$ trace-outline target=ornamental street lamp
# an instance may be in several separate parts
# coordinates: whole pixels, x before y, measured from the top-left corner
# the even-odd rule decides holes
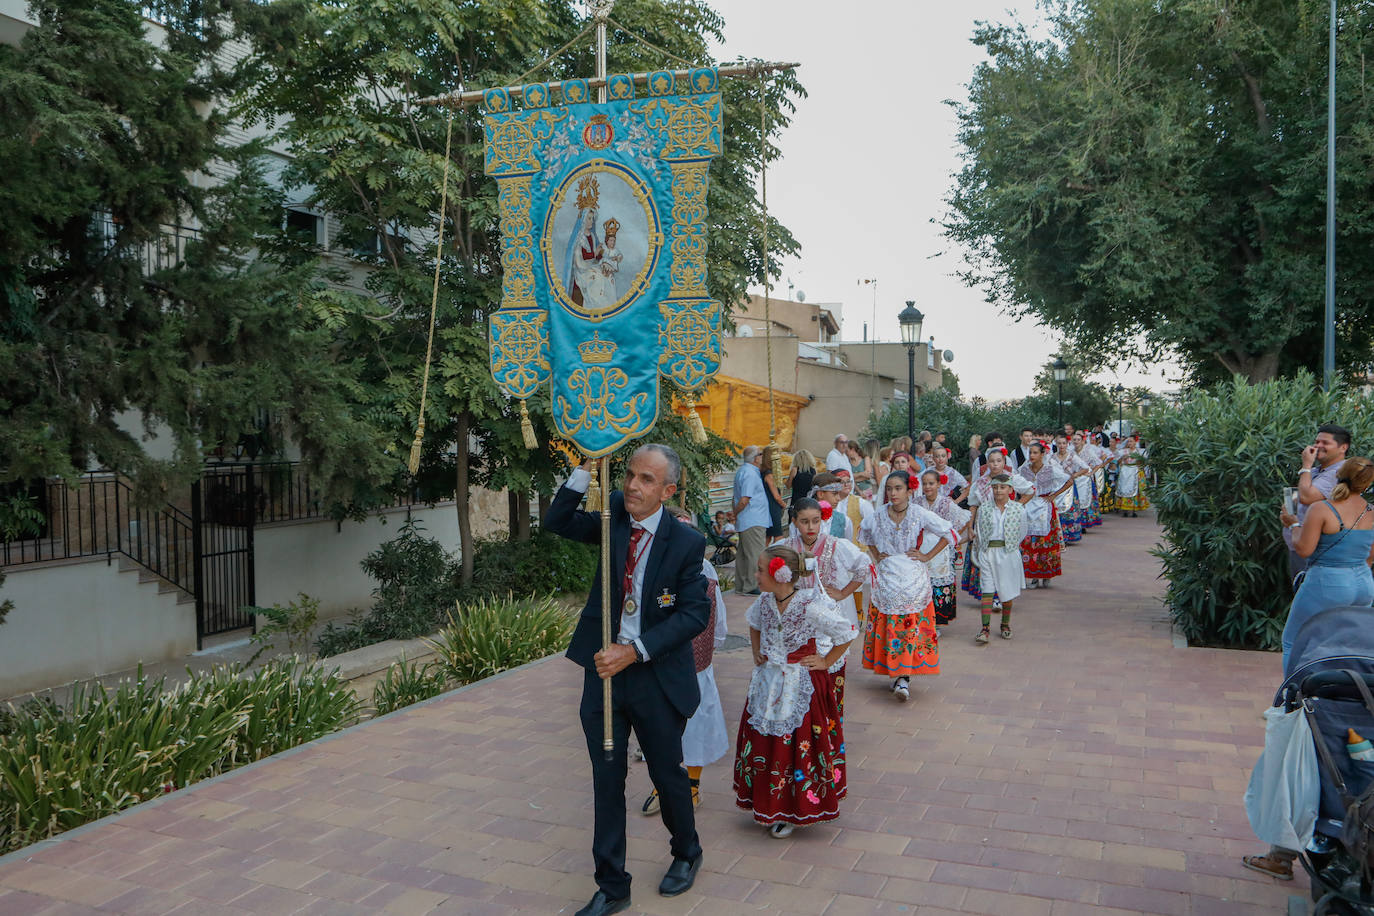
[[[1116,398],[1118,405],[1118,423],[1117,434],[1122,435],[1124,427],[1124,397],[1125,389],[1123,385],[1117,384],[1112,390]]]
[[[914,400],[915,349],[921,338],[923,315],[916,307],[913,300],[907,300],[906,307],[899,314],[898,318],[900,326],[902,342],[906,345],[908,352],[908,438],[915,439]]]
[[[1144,395],[1139,399],[1140,411],[1142,418],[1145,416],[1148,409],[1151,405],[1151,399],[1149,395]]]
[[[1056,357],[1052,365],[1053,377],[1058,384],[1058,417],[1059,427],[1062,431],[1063,425],[1063,383],[1067,376],[1068,364],[1059,356]]]

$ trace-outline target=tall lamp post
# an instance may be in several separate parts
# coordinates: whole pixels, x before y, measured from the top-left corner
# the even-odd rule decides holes
[[[1151,399],[1149,395],[1143,395],[1139,400],[1140,410],[1140,414],[1142,418],[1145,416],[1148,409],[1151,405]]]
[[[1056,357],[1052,365],[1053,377],[1058,384],[1058,424],[1061,431],[1063,428],[1063,383],[1067,376],[1068,364],[1059,356]]]
[[[906,345],[908,353],[908,437],[914,440],[915,436],[914,401],[914,388],[915,356],[916,346],[920,342],[924,315],[916,308],[913,300],[908,300],[905,307],[899,314],[898,318],[900,326],[902,342]]]
[[[1117,435],[1122,435],[1124,427],[1124,397],[1125,389],[1123,385],[1117,384],[1112,390],[1116,398],[1118,405],[1118,422]]]

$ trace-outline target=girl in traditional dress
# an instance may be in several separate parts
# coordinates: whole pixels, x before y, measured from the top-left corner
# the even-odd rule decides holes
[[[932,466],[926,469],[936,471],[938,476],[940,493],[946,496],[951,495],[955,490],[966,491],[969,481],[957,470],[949,464],[949,452],[944,446],[936,445],[932,451]]]
[[[1082,433],[1075,433],[1068,445],[1066,454],[1072,456],[1076,468],[1074,484],[1075,503],[1082,533],[1100,524],[1100,517],[1096,517],[1095,496],[1093,478],[1096,468],[1095,456],[1089,451]]]
[[[891,690],[901,702],[909,698],[909,676],[939,674],[938,634],[935,628],[932,587],[926,564],[948,546],[957,542],[957,535],[949,522],[913,503],[912,494],[920,485],[917,477],[893,471],[885,482],[886,507],[863,522],[859,537],[876,561],[875,588],[865,629],[863,667],[895,679]]]
[[[702,770],[727,754],[730,750],[727,727],[714,676],[713,652],[724,644],[727,634],[726,606],[714,565],[703,559],[703,572],[707,579],[707,590],[711,608],[707,627],[691,641],[701,701],[696,711],[688,720],[682,736],[683,763],[688,773],[694,805],[701,803],[700,786]],[[657,790],[653,789],[640,809],[644,815],[656,814],[660,808]],[[687,511],[676,506],[665,506],[678,520],[695,529],[696,523]]]
[[[1055,500],[1063,500],[1072,484],[1071,478],[1054,462],[1047,459],[1044,444],[1033,441],[1029,448],[1030,459],[1019,470],[1018,474],[1033,485],[1037,497],[1026,505],[1027,519],[1027,535],[1021,546],[1024,575],[1032,589],[1048,587],[1049,580],[1062,575],[1062,541],[1059,506]]]
[[[840,612],[847,613],[850,607],[850,595],[859,596],[859,590],[870,581],[873,573],[868,554],[848,539],[830,534],[827,529],[835,514],[830,503],[806,498],[797,503],[794,532],[786,545],[801,554],[815,557],[815,570],[798,581],[799,586],[805,588],[822,588],[831,599],[835,601]],[[833,677],[837,709],[843,715],[844,679],[847,657],[847,652],[829,669]],[[821,636],[817,642],[819,652],[826,653],[831,646],[828,640]]]
[[[936,628],[950,624],[957,616],[957,593],[955,567],[957,560],[957,549],[951,544],[945,548],[927,564],[932,588]],[[921,476],[921,494],[915,500],[918,507],[929,511],[948,522],[956,533],[961,542],[966,540],[971,513],[957,505],[947,493],[942,493],[939,470],[932,468]]]
[[[1067,438],[1061,434],[1055,438],[1055,451],[1047,460],[1058,467],[1070,480],[1064,499],[1059,505],[1063,541],[1066,546],[1076,544],[1082,540],[1082,525],[1083,513],[1078,501],[1077,481],[1086,472],[1086,468],[1071,451]]]
[[[971,515],[970,530],[973,530],[980,507],[993,501],[991,481],[994,477],[1011,474],[1008,465],[1009,454],[1004,447],[988,449],[982,471],[970,486],[968,504]],[[964,566],[961,584],[962,589],[974,599],[981,600],[983,594],[976,561],[976,553],[971,549],[965,549]],[[1034,499],[1034,488],[1032,483],[1021,476],[1012,474],[1011,481],[1018,500],[1024,505]],[[998,596],[993,595],[994,607],[998,602]]]
[[[1137,517],[1139,510],[1150,508],[1144,490],[1145,471],[1142,454],[1138,446],[1138,439],[1133,437],[1125,441],[1118,462],[1117,490],[1118,504],[1124,517]]]
[[[994,593],[1000,599],[1002,612],[1000,631],[1002,638],[1010,640],[1012,636],[1010,618],[1014,601],[1020,594],[1025,580],[1020,545],[1026,533],[1026,510],[1011,497],[1013,490],[1011,476],[1000,474],[991,479],[992,502],[981,505],[977,522],[974,549],[979,557],[978,566],[983,592],[980,632],[974,641],[979,645],[987,645],[990,637],[990,624]]]
[[[858,630],[821,588],[798,588],[796,583],[811,570],[808,559],[789,547],[775,546],[764,551],[758,562],[758,582],[762,593],[746,612],[755,667],[737,737],[734,783],[737,806],[749,811],[776,839],[791,835],[793,828],[837,818],[838,804],[847,792],[846,765],[838,711],[828,669],[844,655]],[[829,639],[831,647],[824,655],[818,652],[817,638]]]

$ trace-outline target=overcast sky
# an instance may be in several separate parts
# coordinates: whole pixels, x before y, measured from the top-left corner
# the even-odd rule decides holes
[[[788,280],[812,303],[842,303],[843,337],[858,340],[874,314],[873,286],[857,285],[860,279],[875,278],[878,340],[899,340],[897,314],[910,298],[925,315],[923,336],[934,336],[937,348],[952,350],[962,392],[994,399],[1029,394],[1037,370],[1058,348],[1058,335],[1026,321],[1018,323],[957,279],[962,253],[941,236],[939,224],[946,210],[944,201],[959,165],[954,113],[944,100],[964,100],[970,76],[983,55],[969,40],[978,20],[1008,21],[1010,8],[1034,15],[1034,3],[985,0],[940,3],[899,0],[711,0],[726,21],[726,42],[719,57],[738,55],[802,63],[798,76],[808,92],[780,143],[785,157],[768,170],[769,210],[795,233],[803,247],[801,258],[786,263],[778,294],[786,295]],[[1125,369],[1098,375],[1104,383],[1170,388],[1157,365],[1146,372]]]

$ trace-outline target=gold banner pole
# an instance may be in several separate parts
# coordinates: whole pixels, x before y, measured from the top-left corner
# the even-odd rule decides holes
[[[610,455],[600,458],[603,495],[601,527],[602,643],[604,652],[611,645],[612,590],[611,586],[610,469]],[[595,77],[600,83],[597,89],[598,103],[606,102],[605,80],[607,73],[606,57],[607,21],[615,0],[603,0],[591,6],[596,25]],[[603,679],[603,748],[605,759],[608,763],[614,759],[614,744],[612,710],[612,679]]]

